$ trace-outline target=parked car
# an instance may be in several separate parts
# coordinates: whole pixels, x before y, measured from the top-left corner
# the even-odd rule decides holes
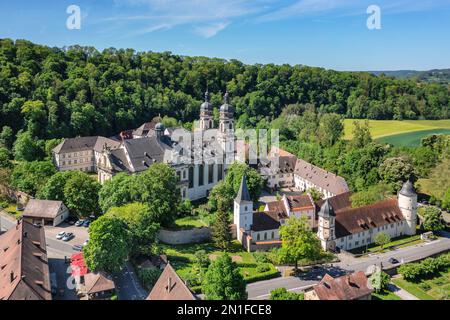
[[[83,248],[83,245],[75,245],[71,248],[75,251],[81,252]]]
[[[89,241],[89,239],[87,239],[82,245],[83,247],[87,245]]]
[[[389,263],[393,264],[397,264],[400,262],[398,260],[394,258],[391,258],[387,261],[389,261]]]
[[[84,220],[78,220],[75,224],[75,226],[80,227],[84,224]]]
[[[75,237],[73,233],[66,233],[64,237],[61,239],[66,242],[67,242],[74,238]]]
[[[62,231],[63,232],[59,232],[56,236],[56,239],[59,240],[63,239],[63,238],[66,234],[66,232]]]
[[[89,227],[91,222],[90,220],[85,220],[82,226],[85,227]]]
[[[77,221],[77,219],[73,217],[68,217],[66,220],[66,222],[70,225],[74,225]]]

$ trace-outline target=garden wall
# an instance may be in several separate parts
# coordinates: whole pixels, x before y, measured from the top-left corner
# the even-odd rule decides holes
[[[187,230],[172,230],[162,229],[159,231],[158,238],[162,243],[173,245],[180,244],[189,244],[206,242],[211,239],[211,229],[207,227],[201,228],[195,228]]]

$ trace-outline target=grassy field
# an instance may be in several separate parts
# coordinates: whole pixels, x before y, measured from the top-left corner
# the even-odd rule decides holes
[[[418,298],[422,300],[450,300],[450,268],[446,271],[441,273],[437,276],[433,278],[429,279],[423,280],[417,283],[410,282],[405,280],[401,278],[393,279],[393,282],[398,286],[412,294]]]
[[[401,298],[396,295],[392,292],[387,290],[384,291],[379,293],[372,293],[372,300],[402,300]]]
[[[222,253],[222,252],[209,243],[204,244],[178,245],[164,245],[163,248],[164,252],[168,255],[169,260],[181,278],[184,278],[191,273],[193,265],[195,251],[204,250],[211,258],[216,257]],[[243,250],[242,246],[235,240],[229,254],[237,264],[244,278],[248,282],[256,281],[258,277],[266,278],[264,277],[271,278],[279,276],[279,274],[275,267],[271,264],[267,264],[271,269],[265,272],[258,272],[257,269],[258,264],[252,254]]]
[[[370,120],[369,123],[373,139],[377,139],[394,135],[414,132],[423,131],[435,130],[442,129],[446,129],[450,130],[450,120],[410,120],[406,121],[386,120]],[[366,120],[359,120],[347,119],[344,121],[345,127],[345,133],[344,138],[350,140],[353,136],[352,132],[353,128],[353,122],[356,121],[363,123]]]
[[[176,219],[174,224],[173,229],[190,229],[195,228],[206,227],[207,225],[200,217],[196,216],[188,216]]]
[[[384,246],[384,248],[381,252],[381,246],[374,244],[369,245],[367,249],[367,253],[384,252],[386,252],[390,250],[389,248],[394,246],[397,247],[405,247],[414,245],[419,244],[423,242],[421,239],[420,235],[415,235],[413,236],[404,236],[393,239],[392,240],[391,242]],[[365,253],[366,249],[365,247],[355,249],[351,250],[350,251],[355,254],[360,254]]]

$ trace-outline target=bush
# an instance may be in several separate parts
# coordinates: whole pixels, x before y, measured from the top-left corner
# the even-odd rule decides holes
[[[137,272],[137,275],[140,281],[145,288],[150,289],[156,283],[162,272],[158,269],[154,268],[139,268]]]
[[[286,288],[279,288],[272,290],[270,293],[270,300],[282,300],[286,301],[291,300],[304,300],[304,294],[302,293],[296,293],[287,291]]]
[[[263,273],[267,272],[271,270],[271,266],[268,264],[260,264],[256,267],[256,271],[259,273]]]
[[[184,276],[184,279],[189,287],[194,287],[201,286],[202,282],[203,279],[201,274],[199,273],[193,273],[191,272]]]
[[[112,295],[114,296],[111,296],[110,300],[114,300],[114,301],[118,300],[118,296],[116,295]]]
[[[195,252],[193,261],[194,263],[199,269],[208,268],[209,264],[210,264],[210,260],[205,250],[199,250]]]
[[[254,258],[257,263],[270,263],[270,261],[267,254],[263,252],[254,252],[252,254]]]
[[[426,259],[419,263],[412,263],[403,265],[398,268],[398,272],[402,275],[405,280],[414,281],[418,281],[419,279],[429,277],[435,274],[441,270],[450,267],[450,254],[446,254],[435,258],[430,258]]]
[[[424,282],[420,283],[418,286],[421,290],[426,291],[430,290],[431,288],[432,287],[428,284]]]

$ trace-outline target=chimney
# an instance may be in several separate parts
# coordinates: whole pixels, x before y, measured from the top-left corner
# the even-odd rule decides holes
[[[13,283],[15,279],[14,274],[14,273],[12,270],[10,273],[10,282]]]
[[[168,279],[168,292],[170,293],[172,289],[172,279],[170,276]]]

